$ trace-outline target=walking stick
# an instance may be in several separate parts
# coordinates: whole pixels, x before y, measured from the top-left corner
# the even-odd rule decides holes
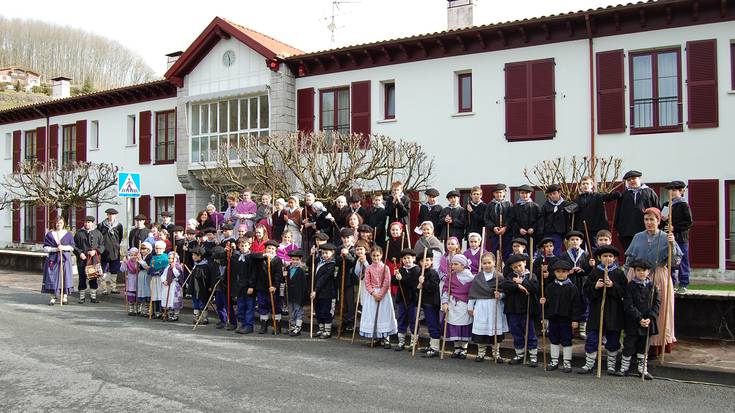
[[[63,306],[64,296],[64,274],[63,257],[63,253],[59,247],[59,269],[60,289],[60,306]],[[60,238],[59,243],[60,244],[61,240]],[[60,247],[61,245],[58,246]]]
[[[313,330],[314,322],[313,324],[314,314],[314,298],[312,297],[314,292],[315,266],[316,256],[315,258],[315,253],[312,253],[311,273],[310,300],[310,338],[313,339]]]
[[[502,262],[502,258],[504,258],[502,251],[503,249],[503,235],[505,234],[498,234],[499,240],[498,249],[497,253],[498,253],[499,260],[498,260],[501,264]],[[501,214],[499,218],[499,223],[501,230],[503,226],[503,220],[502,211]],[[504,269],[500,267],[501,271]]]
[[[288,310],[289,301],[288,297],[289,277],[288,270],[284,269],[283,273],[284,285],[284,296],[286,308]],[[292,318],[293,316],[290,311],[288,314],[288,328],[289,332],[291,331],[292,327]]]
[[[404,307],[407,311],[407,303],[405,297],[405,295],[403,291],[402,284],[401,280],[398,280],[399,289],[401,294]],[[396,267],[396,259],[394,258],[392,258],[392,262],[393,260],[394,267]]]
[[[495,297],[495,308],[493,326],[494,330],[493,345],[494,349],[498,347],[497,335],[498,331],[497,325],[498,315],[500,308],[499,303],[499,299]],[[498,271],[502,274],[502,270],[496,269],[495,280],[495,289],[494,293],[498,292],[499,286],[499,276]],[[500,250],[497,250],[498,259],[500,259]],[[494,357],[496,365],[499,359]],[[499,348],[498,350],[498,356],[499,354]],[[502,327],[501,330],[502,333]]]
[[[443,328],[443,332],[441,349],[440,354],[440,359],[444,359],[444,353],[446,341],[447,327],[448,323],[449,303],[451,299],[451,278],[453,272],[451,268],[451,258],[449,263],[450,268],[448,276],[448,295],[447,310],[445,314],[445,318]]]
[[[478,265],[477,276],[480,273],[482,264],[482,258],[485,252],[485,237],[486,231],[485,227],[483,227],[481,233],[481,242],[479,256],[479,261]]]
[[[231,310],[231,297],[230,299],[231,273],[230,265],[231,257],[231,246],[228,241],[226,250],[227,252],[226,275],[227,275],[227,298],[226,302],[227,308],[227,323],[232,325]]]
[[[587,242],[588,252],[589,255],[592,256],[591,240],[590,240],[587,223],[586,224],[586,220],[583,220],[583,224],[585,233],[585,237]]]
[[[527,293],[527,307],[524,340],[524,347],[523,364],[526,364],[527,357],[528,343],[529,326],[530,320],[530,290]],[[533,270],[534,252],[534,240],[532,236],[529,237],[530,245],[529,252],[530,262],[530,266]],[[529,274],[529,280],[532,275],[532,273],[531,271]]]
[[[651,327],[649,323],[646,334],[646,338],[644,348],[643,372],[645,372],[647,368],[649,347],[650,341],[650,331]],[[654,271],[651,278],[651,295],[649,303],[649,311],[652,306],[654,301],[656,288],[655,283],[655,271]],[[657,251],[656,261],[656,265],[658,264],[659,254],[660,237],[658,237],[656,249]],[[645,374],[641,374],[641,378],[645,383]],[[665,341],[665,334],[664,336],[664,343]],[[654,321],[650,319],[650,317],[649,320]]]
[[[150,294],[149,301],[149,320],[152,320],[153,312],[153,292],[154,278],[152,275],[149,281]]]
[[[171,286],[171,285],[174,281],[173,276],[170,278],[172,278],[171,283],[167,284],[167,289],[166,300],[164,304],[165,306],[162,313],[162,319],[166,320],[165,319],[168,315],[168,304],[170,296]],[[168,283],[168,277],[167,275],[166,280]]]
[[[357,309],[360,301],[362,286],[362,284],[364,277],[365,270],[364,265],[361,272],[361,274],[358,285],[358,290],[357,301],[355,307],[355,314],[353,326],[353,330],[351,340],[351,344],[354,344],[355,335],[357,328]]]
[[[663,365],[665,361],[665,357],[667,341],[667,330],[669,299],[669,286],[672,281],[672,264],[673,242],[668,242],[667,274],[666,280],[664,284],[664,300],[663,305],[664,311],[662,316],[663,326],[663,338],[660,365]],[[668,235],[673,234],[673,214],[672,195],[670,190],[669,193],[669,216]]]
[[[192,330],[193,331],[195,331],[208,308],[215,294],[216,290],[218,286],[221,281],[221,279],[220,278],[215,284],[212,289],[212,292],[202,311],[200,313]]]
[[[274,331],[274,335],[278,334],[275,316],[275,309],[274,294],[270,289],[273,288],[271,272],[271,258],[266,255],[267,269],[268,278],[269,286],[269,292],[271,304],[271,312]]]
[[[597,373],[596,371],[597,378],[601,378],[602,351],[602,339],[603,331],[604,313],[606,298],[606,293],[607,287],[606,283],[608,279],[608,266],[606,263],[605,266],[603,281],[604,281],[602,298],[600,310],[599,325],[598,337],[597,366]]]
[[[337,336],[338,340],[340,338],[342,333],[344,322],[344,307],[345,273],[345,258],[343,255],[341,266],[341,279],[340,302],[340,321],[339,330]]]
[[[423,291],[423,284],[421,284],[419,290],[418,302],[417,307],[415,318],[415,322],[414,329],[412,337],[412,357],[415,357],[416,348],[418,341],[419,316],[421,308],[422,299]],[[427,256],[428,247],[423,250],[423,256],[421,264],[422,268],[421,269],[420,277],[424,277],[425,269],[424,262]]]
[[[377,333],[378,316],[379,314],[380,304],[382,303],[382,299],[379,301],[377,301],[376,311],[374,320],[374,324],[373,333],[371,337],[371,341],[370,345],[372,349],[374,347],[374,343]]]
[[[547,367],[546,338],[546,329],[544,328],[545,310],[545,304],[541,304],[541,319],[542,341],[542,350],[544,367],[544,371],[546,371]],[[545,282],[543,278],[543,274],[541,274],[540,284],[541,294],[541,298],[545,298],[544,290],[544,286]],[[546,257],[543,257],[542,265],[546,265]]]

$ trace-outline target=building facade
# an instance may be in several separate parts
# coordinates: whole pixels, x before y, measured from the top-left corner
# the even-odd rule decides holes
[[[735,266],[735,169],[729,166],[735,122],[728,114],[735,113],[735,6],[733,2],[675,0],[640,3],[498,24],[460,28],[442,32],[306,54],[269,37],[220,18],[214,20],[168,70],[163,81],[155,83],[159,94],[138,93],[145,85],[129,87],[130,102],[106,106],[107,96],[115,91],[99,92],[97,101],[83,104],[73,98],[0,112],[0,136],[6,136],[5,152],[0,168],[9,173],[14,161],[27,156],[27,135],[40,142],[41,127],[61,143],[70,124],[77,126],[77,142],[86,139],[86,159],[120,163],[121,169],[142,173],[144,197],[136,203],[136,211],[154,215],[161,208],[175,210],[176,220],[192,216],[208,202],[211,194],[203,189],[196,170],[219,153],[216,148],[230,144],[249,145],[253,138],[283,131],[337,130],[380,134],[420,142],[436,162],[434,185],[441,192],[503,182],[514,188],[526,182],[522,171],[542,160],[568,156],[614,156],[624,159],[623,168],[642,170],[645,182],[667,200],[663,184],[674,179],[686,180],[695,222],[691,238],[691,262],[698,271],[722,274]],[[0,231],[0,241],[31,242],[20,231],[35,216],[19,211]],[[39,117],[37,108],[50,116]],[[173,150],[169,144],[173,127]]]

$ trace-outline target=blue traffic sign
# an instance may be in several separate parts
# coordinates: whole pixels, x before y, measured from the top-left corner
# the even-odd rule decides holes
[[[137,198],[141,196],[140,173],[118,172],[118,196],[121,197],[133,198]]]

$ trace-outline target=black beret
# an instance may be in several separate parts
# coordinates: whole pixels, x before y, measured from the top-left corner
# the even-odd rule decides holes
[[[631,171],[626,172],[623,177],[623,180],[625,180],[636,177],[641,177],[642,175],[642,173],[638,171],[634,170],[629,170]]]
[[[279,243],[277,241],[273,240],[269,240],[265,242],[265,246],[268,247],[268,246],[272,246],[277,248],[279,245]]]
[[[373,228],[369,225],[365,224],[363,224],[358,227],[358,232],[366,232],[371,233],[373,232]]]
[[[460,193],[458,191],[454,190],[447,192],[446,198],[456,197],[460,197]]]
[[[143,221],[147,220],[147,218],[146,216],[142,214],[139,214],[134,216],[134,220]]]
[[[218,259],[222,259],[226,257],[226,251],[224,247],[218,245],[213,247],[211,251],[213,258]]]
[[[400,256],[401,258],[408,255],[411,256],[416,256],[416,252],[413,249],[409,248],[404,248],[404,249],[400,251]]]
[[[641,259],[634,259],[628,266],[635,269],[636,268],[651,269],[651,265],[648,261]]]
[[[221,226],[222,231],[223,230],[233,230],[233,225],[229,223],[226,223]]]
[[[666,189],[682,189],[686,188],[686,184],[682,181],[676,180],[674,180],[665,186]]]
[[[84,219],[85,222],[93,222],[97,219],[95,217],[90,215],[91,216],[86,216]]]
[[[572,264],[566,260],[559,259],[554,262],[550,267],[551,272],[552,271],[559,270],[565,270],[569,271],[573,268]]]
[[[175,227],[174,225],[174,231],[176,232],[180,231],[184,231],[184,227],[180,225],[176,225]]]
[[[205,249],[201,246],[195,246],[190,250],[191,254],[195,254],[200,256],[204,256],[205,254]]]
[[[333,244],[328,242],[324,244],[323,243],[320,247],[319,245],[319,249],[324,250],[334,251],[336,250],[336,246]]]
[[[203,230],[205,231],[202,231],[206,234],[215,234],[217,232],[215,228],[210,227]]]
[[[572,237],[575,236],[580,238],[584,240],[584,235],[582,232],[574,230],[570,231],[565,235],[565,240],[567,240]]]
[[[298,249],[288,252],[288,256],[293,258],[294,257],[298,257],[300,258],[304,256],[304,252],[300,249]]]
[[[421,247],[423,248],[416,249],[414,252],[416,256],[422,259],[424,258],[424,253],[426,253],[426,258],[434,259],[433,258],[433,250],[429,248],[427,248]]]
[[[197,233],[197,231],[193,229],[189,228],[187,230],[186,228],[185,234],[191,234],[196,235]]]
[[[545,193],[548,194],[552,192],[559,191],[561,190],[561,187],[559,185],[555,184],[551,184],[546,188]]]
[[[162,213],[161,211],[161,216],[164,217],[170,217],[172,216],[171,212],[167,211],[163,211]]]
[[[118,211],[116,209],[112,208],[109,208],[105,210],[106,215],[107,214],[118,214]]]
[[[361,202],[362,200],[362,199],[359,195],[353,194],[348,198],[348,202],[350,203],[354,203]]]
[[[528,244],[527,240],[523,238],[518,237],[520,238],[516,238],[512,239],[511,246],[513,243],[517,243],[521,245],[525,246],[529,245]]]
[[[493,190],[493,192],[505,190],[507,189],[507,186],[505,184],[501,183],[497,184],[496,184]]]
[[[508,259],[506,263],[506,265],[510,266],[514,264],[514,263],[521,262],[521,261],[525,262],[528,258],[525,254],[512,254]]]
[[[255,234],[254,231],[246,231],[246,234],[245,232],[244,237],[249,238],[254,238]]]
[[[545,237],[540,241],[539,246],[539,248],[543,246],[544,244],[549,243],[554,243],[554,239],[550,237]]]
[[[424,192],[427,196],[438,197],[440,194],[438,190],[434,188],[429,188],[431,189],[428,189]]]
[[[598,248],[595,252],[595,257],[599,257],[604,254],[607,253],[613,254],[615,257],[619,257],[620,253],[618,249],[615,247],[611,245],[606,245]]]
[[[331,238],[326,234],[322,232],[317,232],[315,236],[315,238],[316,240],[327,241]]]
[[[529,185],[525,184],[520,186],[519,186],[517,190],[520,192],[533,192],[534,190]]]
[[[344,228],[340,230],[340,237],[343,238],[349,237],[355,235],[353,230],[349,228]]]

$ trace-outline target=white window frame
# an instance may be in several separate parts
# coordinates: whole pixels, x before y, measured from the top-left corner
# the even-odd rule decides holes
[[[100,150],[100,141],[99,124],[99,120],[92,120],[90,123],[89,146],[89,150],[96,151]]]
[[[136,131],[137,123],[137,118],[136,114],[127,115],[126,122],[126,147],[132,147],[137,145],[137,129]]]
[[[8,160],[12,159],[12,133],[5,133],[5,147],[4,160]]]

